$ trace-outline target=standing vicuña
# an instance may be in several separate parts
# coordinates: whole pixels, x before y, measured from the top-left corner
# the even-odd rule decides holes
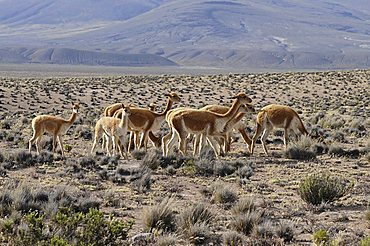
[[[113,153],[115,153],[118,148],[121,155],[128,159],[127,152],[126,142],[128,127],[128,118],[131,113],[131,109],[123,104],[121,104],[122,110],[121,119],[116,118],[112,117],[103,117],[98,120],[95,126],[95,135],[93,145],[91,151],[92,155],[100,138],[106,138],[106,143],[107,155],[111,155],[110,151],[112,147],[111,143],[113,143]],[[123,147],[124,151],[121,151]]]
[[[62,139],[62,135],[64,135],[77,118],[79,106],[79,103],[72,103],[72,114],[68,120],[63,119],[59,117],[47,115],[40,115],[35,117],[32,121],[33,136],[29,141],[29,152],[31,152],[32,145],[36,140],[36,148],[38,155],[40,151],[40,142],[44,133],[52,134],[53,140],[53,154],[55,151],[56,146],[56,142],[57,138],[61,149],[62,156],[64,156],[63,146]]]
[[[171,92],[168,94],[166,94],[167,98],[167,103],[165,109],[160,113],[154,112],[148,109],[144,108],[131,108],[132,113],[129,118],[129,129],[133,135],[136,132],[142,132],[141,138],[139,143],[136,137],[135,139],[135,148],[138,149],[143,145],[147,151],[147,143],[146,139],[148,138],[149,132],[153,132],[159,130],[162,122],[163,122],[167,113],[175,102],[180,102],[180,98],[175,92]],[[120,111],[117,111],[113,117],[120,117]],[[130,145],[129,148],[130,150]]]
[[[165,147],[163,145],[163,155],[168,156],[169,149],[170,151],[175,143],[176,139],[178,139],[180,152],[184,155],[186,155],[186,138],[188,134],[202,134],[209,142],[217,157],[220,153],[216,149],[215,139],[207,136],[218,136],[225,137],[226,135],[225,129],[227,125],[239,112],[241,105],[252,101],[246,94],[240,93],[233,97],[235,99],[232,105],[226,114],[219,114],[208,111],[196,109],[181,109],[173,111],[167,118],[170,129],[171,138],[167,143]]]
[[[247,133],[246,129],[246,125],[242,122],[242,118],[247,114],[245,113],[239,113],[233,120],[232,124],[234,129],[238,131],[239,131],[242,137],[248,146],[248,151],[249,149],[251,144],[251,140]],[[206,110],[220,114],[225,114],[229,109],[229,107],[220,105],[208,105],[206,106],[201,108],[201,110]],[[230,151],[231,137],[231,133],[228,133],[224,143],[223,142],[225,150],[224,148],[225,153],[229,152]],[[254,112],[254,108],[250,107],[250,112]]]
[[[299,133],[308,135],[308,133],[304,126],[302,121],[297,113],[291,108],[283,105],[272,104],[262,108],[257,116],[256,123],[256,131],[252,139],[252,142],[250,148],[250,153],[253,154],[254,147],[257,139],[263,130],[263,133],[261,139],[264,151],[268,157],[268,153],[266,145],[266,140],[269,134],[273,128],[284,128],[284,144],[286,149],[287,146],[289,131],[293,130],[296,134],[300,134]]]

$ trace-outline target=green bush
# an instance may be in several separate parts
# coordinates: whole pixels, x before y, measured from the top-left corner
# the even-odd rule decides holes
[[[300,182],[299,189],[299,194],[302,199],[308,203],[315,205],[321,204],[322,203],[331,202],[336,200],[348,193],[349,189],[354,185],[352,184],[347,186],[345,180],[341,179],[337,177],[334,177],[327,173],[321,174],[314,174],[307,177]]]
[[[328,234],[326,230],[321,229],[321,230],[316,231],[313,235],[313,242],[317,245],[319,246],[324,245],[329,245],[330,239]]]
[[[1,224],[1,230],[3,238],[0,237],[0,243],[6,242],[15,245],[56,245],[60,246],[75,245],[121,245],[127,241],[128,232],[132,228],[133,222],[124,222],[115,220],[111,214],[109,218],[105,218],[103,213],[96,209],[90,209],[88,213],[84,213],[80,212],[76,213],[69,209],[65,209],[65,211],[60,211],[50,219],[47,219],[46,216],[38,212],[31,212],[23,216],[19,224],[7,222]]]
[[[370,246],[370,236],[368,236],[364,238],[360,241],[360,246]]]

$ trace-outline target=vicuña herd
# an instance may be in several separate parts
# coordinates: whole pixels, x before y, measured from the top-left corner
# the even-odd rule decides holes
[[[218,105],[209,105],[199,109],[183,107],[172,109],[173,104],[181,101],[179,94],[172,92],[167,95],[167,103],[165,109],[161,112],[155,112],[155,105],[151,104],[148,108],[141,108],[121,103],[115,103],[105,108],[104,115],[96,122],[94,142],[90,154],[94,153],[100,139],[102,139],[102,149],[106,149],[108,155],[119,153],[128,160],[128,154],[133,144],[134,149],[147,148],[149,139],[156,148],[162,147],[163,156],[168,156],[176,146],[181,155],[187,155],[187,143],[189,139],[193,139],[193,155],[199,155],[203,147],[208,143],[213,150],[217,157],[230,151],[231,135],[233,130],[239,131],[247,145],[249,151],[252,155],[257,138],[262,134],[261,140],[265,154],[268,156],[266,140],[273,128],[284,128],[284,144],[286,149],[290,130],[297,134],[308,134],[298,114],[291,107],[274,104],[263,107],[257,114],[256,123],[256,130],[252,140],[248,136],[245,125],[241,120],[246,114],[255,112],[251,98],[244,93],[239,93],[232,97],[234,101],[230,107]],[[72,106],[72,114],[68,120],[48,115],[39,115],[32,120],[33,135],[29,142],[29,152],[31,152],[32,143],[36,142],[36,151],[40,153],[40,141],[44,133],[52,134],[53,140],[53,152],[55,152],[57,139],[63,156],[64,155],[62,137],[76,120],[80,104],[75,102]],[[162,138],[155,135],[165,120],[169,127],[169,133]]]

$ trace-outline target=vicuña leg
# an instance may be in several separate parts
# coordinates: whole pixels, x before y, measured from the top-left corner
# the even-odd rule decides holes
[[[59,145],[61,150],[62,156],[64,156],[63,141],[62,137],[59,135],[57,137]]]

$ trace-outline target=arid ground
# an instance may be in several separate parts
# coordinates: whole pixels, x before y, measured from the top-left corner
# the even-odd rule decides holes
[[[83,197],[91,202],[95,201],[105,214],[113,213],[118,219],[136,221],[129,233],[130,238],[145,231],[145,215],[165,198],[170,197],[171,208],[178,217],[188,208],[203,203],[213,214],[213,220],[203,227],[208,230],[203,239],[199,239],[200,244],[213,245],[226,244],[225,235],[236,231],[232,209],[233,205],[246,198],[252,199],[273,227],[284,222],[293,228],[293,238],[285,241],[284,245],[312,245],[314,233],[321,229],[326,230],[331,240],[341,245],[358,245],[361,240],[370,234],[369,208],[370,202],[370,70],[348,71],[271,73],[212,75],[176,75],[88,76],[64,77],[39,74],[31,77],[2,75],[0,79],[0,140],[1,168],[0,185],[3,193],[11,182],[18,181],[33,190],[65,188],[74,195]],[[324,139],[320,146],[325,148],[312,160],[299,160],[285,156],[281,129],[270,134],[268,146],[272,157],[266,157],[258,141],[254,155],[250,156],[246,145],[240,136],[232,145],[230,153],[217,161],[210,159],[202,160],[190,158],[178,167],[160,165],[142,174],[143,167],[160,161],[151,144],[144,162],[139,155],[146,153],[138,152],[128,160],[113,158],[104,160],[104,152],[100,147],[96,154],[91,155],[93,128],[106,106],[118,102],[128,102],[145,108],[151,101],[156,103],[160,112],[166,104],[165,94],[171,91],[177,92],[183,101],[174,105],[198,108],[210,104],[230,105],[232,101],[229,97],[239,92],[245,92],[252,98],[257,112],[244,118],[251,138],[255,129],[254,119],[259,109],[271,103],[289,105],[297,111],[309,131],[315,129]],[[61,159],[57,153],[51,162],[37,162],[30,165],[19,164],[11,157],[28,150],[28,141],[32,135],[31,119],[40,114],[49,114],[68,118],[71,113],[70,104],[76,101],[81,101],[81,109],[78,118],[64,138],[66,157]],[[334,202],[312,206],[301,199],[298,190],[300,182],[309,175],[326,172],[354,184],[347,194]],[[178,245],[192,245],[196,240],[178,228],[170,232],[160,230],[153,233],[148,240],[153,244],[158,240],[171,237]],[[217,187],[223,187],[237,197],[223,203],[215,197]],[[258,238],[270,236],[255,231],[244,237],[244,245],[251,245],[254,240],[257,245]],[[220,169],[237,164],[235,172],[223,173]],[[251,167],[250,176],[242,177],[242,167]],[[163,136],[168,130],[165,122],[161,131],[154,134]],[[45,145],[50,144],[50,137],[44,136]],[[264,241],[280,240],[274,235]],[[37,159],[34,146],[33,158]]]

